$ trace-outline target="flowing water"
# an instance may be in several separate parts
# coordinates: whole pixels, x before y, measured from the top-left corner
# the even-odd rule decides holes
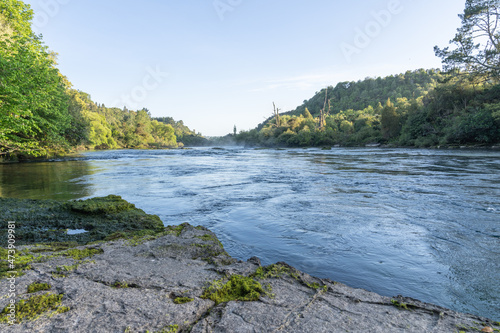
[[[233,148],[222,149],[198,148],[197,149],[156,151],[132,150],[92,152],[69,161],[7,165],[0,165],[0,195],[4,197],[74,199],[117,194],[149,213],[159,215],[166,225],[186,222],[207,227],[216,232],[229,254],[243,261],[255,255],[265,264],[284,261],[308,273],[389,296],[401,294],[457,310],[500,320],[500,152],[491,151],[379,149],[370,148],[321,150],[314,149],[260,150]]]

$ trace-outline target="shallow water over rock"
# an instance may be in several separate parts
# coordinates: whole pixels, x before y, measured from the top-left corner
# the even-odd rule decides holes
[[[312,275],[328,278],[389,296],[400,294],[465,312],[500,320],[500,153],[491,151],[469,151],[382,149],[375,148],[322,150],[315,149],[259,150],[233,148],[223,149],[200,148],[185,150],[150,151],[132,150],[92,152],[72,161],[10,165],[0,165],[1,197],[70,199],[117,194],[149,213],[159,215],[165,224],[189,223],[206,226],[216,233],[230,255],[245,260],[253,256],[261,257],[263,264],[284,261]]]

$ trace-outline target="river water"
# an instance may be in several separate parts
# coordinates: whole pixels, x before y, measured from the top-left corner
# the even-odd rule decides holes
[[[401,294],[460,311],[500,320],[500,152],[484,151],[383,149],[371,148],[320,150],[314,149],[260,150],[236,148],[198,148],[183,150],[130,150],[91,152],[69,161],[0,165],[0,197],[74,199],[117,194],[149,213],[159,215],[166,225],[186,222],[207,227],[216,232],[229,254],[243,261],[255,255],[265,264],[284,261],[308,273],[389,296]]]

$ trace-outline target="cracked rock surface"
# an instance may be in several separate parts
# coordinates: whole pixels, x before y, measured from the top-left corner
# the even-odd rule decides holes
[[[70,309],[62,313],[50,311],[44,313],[34,320],[26,320],[14,325],[0,323],[0,332],[190,332],[197,333],[220,332],[457,332],[473,332],[488,326],[499,329],[493,322],[485,318],[460,313],[400,296],[391,298],[323,279],[314,278],[283,263],[275,264],[282,269],[280,274],[256,274],[261,262],[255,257],[243,262],[228,257],[213,233],[204,228],[196,228],[186,224],[178,234],[167,234],[158,238],[133,242],[121,240],[78,247],[102,249],[102,253],[80,260],[58,256],[50,258],[51,252],[38,254],[48,258],[32,264],[30,269],[16,279],[17,299],[28,299],[34,295],[48,293],[63,294],[62,305]],[[236,300],[217,304],[213,301],[201,297],[209,282],[235,275],[252,276],[268,290],[257,301],[245,302]],[[5,278],[0,281],[0,310],[9,304],[9,284]],[[51,290],[27,294],[27,287],[36,282],[50,284]],[[185,303],[175,302],[181,298],[193,299]]]

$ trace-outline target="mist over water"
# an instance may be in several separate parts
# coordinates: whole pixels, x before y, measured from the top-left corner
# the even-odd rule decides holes
[[[187,222],[208,227],[216,233],[230,255],[242,260],[257,256],[266,264],[284,261],[310,274],[390,296],[401,294],[457,310],[500,320],[500,153],[492,151],[467,151],[387,149],[370,148],[321,150],[314,149],[260,150],[233,148],[223,149],[200,148],[184,150],[131,150],[92,152],[72,161],[7,165],[0,165],[0,195],[5,197],[73,199],[117,194],[149,213],[159,215],[166,225]]]

